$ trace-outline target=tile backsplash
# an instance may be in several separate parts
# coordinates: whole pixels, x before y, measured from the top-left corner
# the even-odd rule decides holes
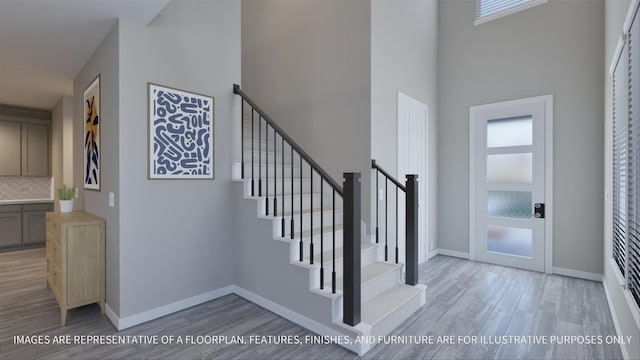
[[[0,177],[0,200],[11,200],[34,199],[48,199],[52,198],[52,190],[51,186],[52,178],[36,177]]]

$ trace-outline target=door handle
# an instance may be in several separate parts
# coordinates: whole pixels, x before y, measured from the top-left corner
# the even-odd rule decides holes
[[[537,218],[545,218],[545,204],[543,203],[535,203],[534,206],[534,217]]]

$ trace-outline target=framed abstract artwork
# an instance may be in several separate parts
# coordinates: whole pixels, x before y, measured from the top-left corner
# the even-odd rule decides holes
[[[148,83],[149,161],[149,179],[214,179],[214,152],[213,148],[214,128],[214,98],[212,97],[176,89],[151,83]]]
[[[101,117],[100,113],[101,109],[100,94],[100,75],[98,75],[85,90],[83,98],[84,118],[84,189],[100,191],[101,170],[100,151],[101,153],[100,133]]]

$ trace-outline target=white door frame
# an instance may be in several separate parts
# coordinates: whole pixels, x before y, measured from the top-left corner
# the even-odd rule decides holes
[[[476,193],[475,186],[475,158],[474,154],[475,146],[475,136],[477,123],[476,116],[476,111],[501,106],[515,106],[525,104],[540,102],[544,102],[545,106],[545,220],[544,267],[545,273],[552,274],[553,264],[553,94],[534,97],[507,101],[483,105],[471,106],[469,110],[469,226],[469,259],[475,261],[476,244],[475,217],[475,208],[476,210],[475,197]]]
[[[408,139],[407,132],[402,130],[403,120],[401,113],[403,108],[400,104],[404,104],[414,110],[424,112],[424,119],[422,139],[423,155],[424,160],[422,174],[419,174],[418,181],[419,212],[419,261],[420,264],[428,260],[430,256],[429,241],[429,217],[428,213],[429,205],[429,186],[428,179],[429,159],[428,155],[429,148],[428,139],[429,117],[429,110],[428,105],[400,91],[397,91],[397,167],[398,181],[404,184],[406,180],[403,172],[406,171],[407,164],[402,155],[403,151],[401,144],[406,143]],[[402,208],[400,213],[404,213],[404,208]],[[404,224],[399,228],[404,229]],[[420,216],[421,211],[424,216]],[[421,222],[424,226],[420,227]],[[400,203],[404,204],[404,200]]]

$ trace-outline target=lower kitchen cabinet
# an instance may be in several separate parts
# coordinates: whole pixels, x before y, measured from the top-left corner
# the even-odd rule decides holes
[[[17,250],[23,248],[38,246],[44,246],[46,239],[46,212],[51,211],[53,207],[51,203],[37,203],[39,204],[5,205],[0,206],[0,250]]]
[[[22,231],[23,227],[22,222],[21,205],[8,205],[4,206],[0,206],[0,247],[5,247],[16,246],[22,244]]]
[[[51,204],[30,204],[26,205],[22,205],[22,223],[23,227],[22,236],[22,244],[44,243],[46,240],[46,212],[52,211]]]

